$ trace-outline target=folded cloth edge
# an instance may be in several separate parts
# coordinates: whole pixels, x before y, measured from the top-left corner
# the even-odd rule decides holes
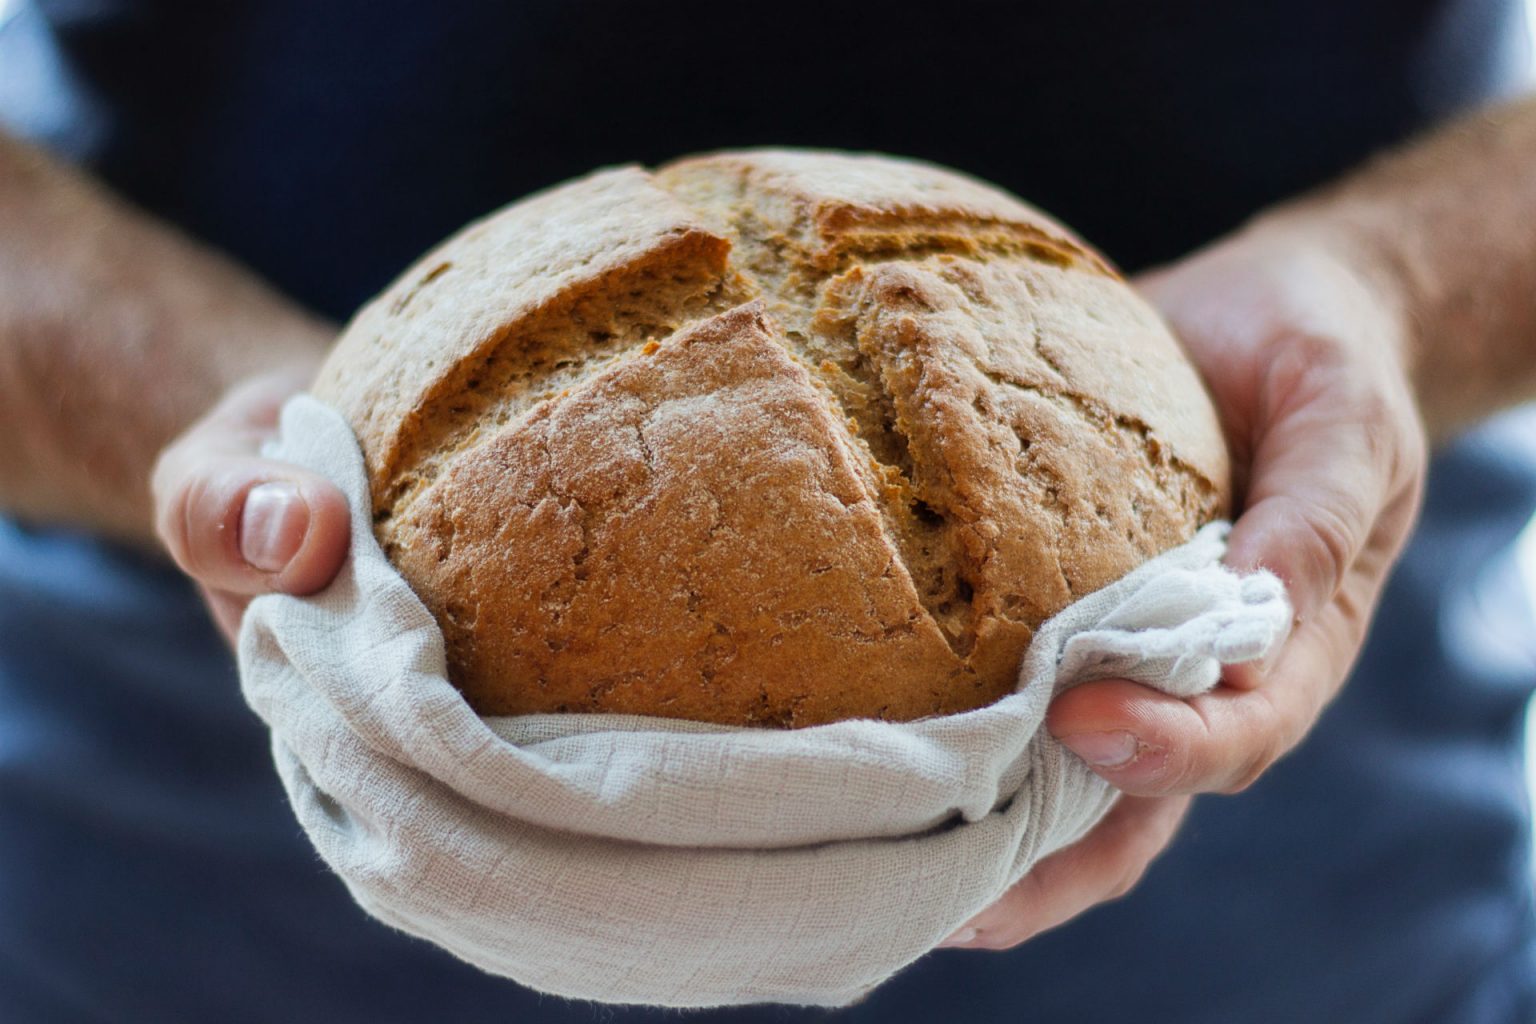
[[[440,632],[373,541],[366,480],[355,439],[335,412],[303,395],[284,408],[278,455],[326,474],[342,486],[353,506],[353,548],[341,578],[313,599],[265,596],[253,603],[241,637],[242,684],[253,707],[273,729],[278,766],[307,833],[365,908],[486,968],[558,994],[609,1001],[691,1006],[766,1000],[836,1004],[850,1000],[912,960],[1024,874],[1036,859],[1076,839],[1107,810],[1114,794],[1039,728],[1048,699],[1062,687],[1105,675],[1125,675],[1185,696],[1214,685],[1222,659],[1260,657],[1282,642],[1291,617],[1282,586],[1268,574],[1240,577],[1219,567],[1226,527],[1214,525],[1044,625],[1023,664],[1019,691],[987,709],[914,723],[848,722],[792,732],[726,729],[615,715],[532,716],[484,721],[474,717],[446,682]],[[518,841],[535,851],[561,850],[556,860],[521,862],[507,877],[507,892],[542,890],[577,864],[608,886],[608,901],[573,900],[599,921],[615,922],[612,862],[648,862],[649,877],[712,877],[717,897],[737,886],[780,905],[720,910],[738,924],[704,945],[666,934],[666,928],[700,930],[697,904],[674,892],[622,916],[632,938],[578,946],[580,927],[513,911],[483,922],[472,907],[454,911],[467,885],[484,894],[515,856]],[[921,881],[949,896],[892,931],[876,890],[864,905],[832,897],[837,912],[820,925],[778,912],[830,883],[890,869],[885,901],[907,899]],[[1176,623],[1114,619],[1139,597],[1149,608],[1193,600],[1191,615]],[[668,969],[636,961],[640,936],[674,960]],[[661,805],[710,793],[702,811]],[[972,863],[927,865],[907,849]],[[754,931],[737,956],[721,955],[722,944]],[[559,948],[585,975],[548,961]],[[722,799],[722,779],[738,788]]]

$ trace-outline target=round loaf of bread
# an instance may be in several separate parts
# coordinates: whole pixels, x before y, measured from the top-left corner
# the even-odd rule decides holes
[[[743,151],[599,172],[513,204],[462,231],[426,256],[355,317],[324,366],[313,391],[348,417],[366,456],[379,543],[443,628],[450,677],[480,714],[604,710],[745,725],[800,727],[855,717],[907,720],[976,708],[1009,693],[1034,630],[1054,613],[1191,535],[1227,509],[1229,466],[1217,420],[1201,381],[1160,319],[1098,254],[1053,220],[998,189],[932,165],[885,157],[798,151]]]

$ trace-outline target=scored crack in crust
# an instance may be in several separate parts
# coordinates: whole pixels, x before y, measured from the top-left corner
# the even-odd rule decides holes
[[[1223,515],[1229,499],[1227,455],[1204,387],[1161,322],[1100,257],[1061,226],[1002,192],[931,165],[889,158],[795,151],[748,151],[685,159],[652,172],[631,167],[601,172],[515,204],[449,239],[358,314],[323,369],[314,391],[348,417],[365,451],[380,544],[443,627],[451,677],[481,714],[609,710],[736,724],[803,726],[858,716],[905,720],[979,707],[1011,691],[1020,657],[1041,621]]]

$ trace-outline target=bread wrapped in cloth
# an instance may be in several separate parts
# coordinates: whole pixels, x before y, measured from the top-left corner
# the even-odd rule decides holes
[[[908,720],[980,707],[1011,691],[1034,629],[1059,610],[1189,537],[1228,508],[1228,464],[1215,414],[1200,381],[1162,322],[1103,259],[1059,225],[1002,191],[934,166],[886,157],[752,150],[600,172],[514,204],[462,231],[413,266],[348,326],[313,389],[348,419],[364,450],[379,543],[443,628],[451,679],[480,714],[602,710],[747,725],[806,726],[857,717]]]

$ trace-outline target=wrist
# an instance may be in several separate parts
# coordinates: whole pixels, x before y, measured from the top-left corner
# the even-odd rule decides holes
[[[240,387],[253,382],[261,382],[270,389],[284,391],[289,395],[309,389],[324,360],[325,349],[316,349],[287,354],[265,366],[258,368],[234,383],[234,387]]]
[[[1293,254],[1293,258],[1310,261],[1320,274],[1334,281],[1329,299],[1346,304],[1361,326],[1356,336],[1373,339],[1385,348],[1410,381],[1416,378],[1423,357],[1411,272],[1401,252],[1360,213],[1320,201],[1303,201],[1266,212],[1245,225],[1240,234],[1262,241],[1264,245]]]
[[[285,304],[274,303],[273,315],[262,324],[251,323],[240,334],[249,341],[242,352],[228,352],[217,362],[220,371],[218,391],[222,394],[258,378],[273,381],[290,381],[293,391],[304,390],[310,385],[324,360],[336,332],[334,325],[313,318]],[[212,397],[215,402],[221,396],[217,394]]]

